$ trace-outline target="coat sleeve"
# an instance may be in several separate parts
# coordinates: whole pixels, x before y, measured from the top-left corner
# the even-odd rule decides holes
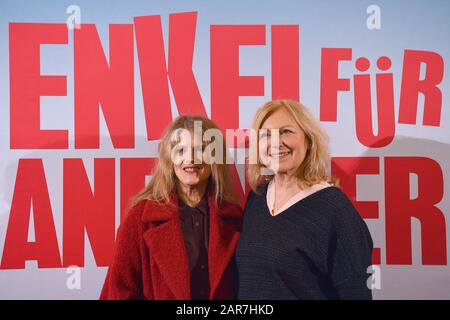
[[[117,300],[144,299],[142,281],[142,256],[141,252],[143,227],[140,217],[143,208],[142,204],[137,204],[129,213],[118,229],[113,255],[100,296],[100,300]]]
[[[372,254],[373,244],[371,236],[366,224],[345,194],[342,193],[336,200],[337,206],[336,215],[334,218],[334,223],[335,229],[333,243],[333,249],[330,256],[331,268],[331,277],[339,299],[372,299],[372,293],[367,284],[367,279],[371,275],[367,273],[367,268],[372,265]]]

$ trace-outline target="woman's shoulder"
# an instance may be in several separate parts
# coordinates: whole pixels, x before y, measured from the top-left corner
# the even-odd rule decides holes
[[[264,200],[267,192],[268,183],[264,183],[257,186],[256,190],[252,190],[251,188],[247,195],[246,204],[245,202],[245,207],[247,207],[256,199],[260,199],[263,198]]]
[[[135,219],[139,216],[142,216],[143,213],[145,208],[150,200],[146,199],[142,199],[137,202],[132,204],[128,209],[126,218],[129,219]]]
[[[269,184],[269,182],[263,182],[263,183],[257,186],[255,190],[250,190],[249,195],[249,197],[256,198],[260,197],[264,197],[266,196]]]
[[[142,199],[137,202],[130,205],[126,212],[126,214],[122,221],[120,225],[121,228],[134,229],[140,229],[140,228],[142,224],[142,218],[146,208],[150,200],[146,199]]]
[[[311,194],[301,202],[304,207],[306,207],[314,212],[320,212],[322,217],[324,215],[330,218],[338,218],[344,216],[353,216],[358,215],[356,210],[348,196],[338,187],[334,185],[332,185],[322,188],[315,192]]]
[[[344,227],[348,227],[352,225],[360,225],[363,221],[362,217],[353,204],[350,198],[346,194],[343,190],[336,186],[331,186],[324,189],[323,190],[321,197],[319,200],[326,206],[326,210],[333,218],[334,223],[338,226],[341,225]]]
[[[144,230],[142,219],[143,212],[146,205],[146,200],[141,200],[134,204],[130,205],[126,212],[125,216],[121,218],[120,224],[118,228],[116,241],[118,242],[120,246],[127,246],[132,243],[137,243],[142,241],[142,237]]]
[[[317,188],[317,190],[308,197],[312,200],[317,203],[330,205],[339,207],[342,206],[346,206],[352,203],[348,197],[338,186],[332,185],[328,185],[328,186]]]

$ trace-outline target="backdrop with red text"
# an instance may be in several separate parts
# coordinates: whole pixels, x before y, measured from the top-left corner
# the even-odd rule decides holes
[[[268,100],[282,98],[299,100],[311,110],[330,136],[332,161],[329,172],[340,178],[342,188],[352,200],[371,231],[375,247],[370,281],[375,299],[450,299],[449,233],[450,221],[450,196],[447,184],[450,180],[450,142],[449,77],[450,45],[447,38],[450,31],[450,2],[442,1],[225,1],[23,1],[5,0],[0,6],[0,299],[96,299],[99,295],[111,256],[117,228],[126,213],[127,201],[151,179],[150,171],[158,157],[157,147],[162,130],[176,115],[192,113],[207,115],[226,133],[227,142],[236,163],[232,168],[234,185],[243,202],[247,189],[243,161],[248,146],[243,137],[257,108]]]

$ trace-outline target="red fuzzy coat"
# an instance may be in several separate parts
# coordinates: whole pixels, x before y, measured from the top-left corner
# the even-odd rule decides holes
[[[132,209],[119,228],[112,260],[101,292],[100,299],[175,299],[190,300],[190,276],[187,256],[179,216],[177,193],[172,193],[171,198],[172,206],[161,204],[148,200],[141,201]],[[225,203],[218,208],[215,202],[214,195],[210,193],[207,198],[210,210],[210,235],[208,253],[210,288],[210,294],[209,299],[235,299],[236,279],[236,271],[232,260],[240,233],[242,217],[242,209],[237,205]]]

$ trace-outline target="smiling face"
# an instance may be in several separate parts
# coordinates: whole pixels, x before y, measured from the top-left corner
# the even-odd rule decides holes
[[[262,163],[268,168],[272,170],[277,174],[281,173],[292,174],[299,168],[305,158],[307,150],[307,141],[304,133],[288,110],[284,108],[279,108],[270,115],[262,124],[259,134],[259,147]],[[279,139],[276,138],[279,134]]]
[[[180,139],[179,143],[175,146],[172,152],[172,158],[174,167],[174,171],[179,183],[184,187],[193,188],[199,187],[206,184],[211,174],[211,166],[207,164],[203,161],[203,146],[201,141],[195,143],[200,144],[194,149],[194,138],[192,133],[187,130],[183,130],[179,137]]]

